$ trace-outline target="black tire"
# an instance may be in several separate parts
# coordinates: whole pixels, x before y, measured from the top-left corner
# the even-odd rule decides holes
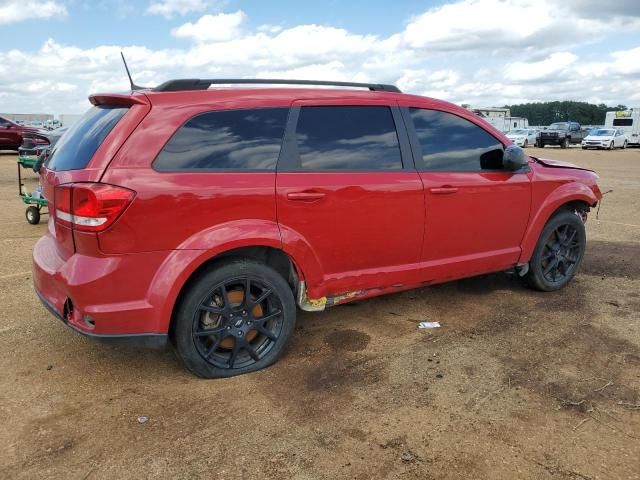
[[[25,212],[25,216],[28,223],[34,225],[39,224],[40,220],[40,212],[38,208],[34,206],[28,206]]]
[[[204,272],[191,282],[177,309],[171,332],[172,340],[178,355],[188,369],[195,375],[206,378],[229,377],[262,369],[274,363],[283,355],[287,343],[294,329],[296,317],[296,308],[292,290],[282,276],[265,264],[250,259],[234,259],[223,262]],[[248,285],[250,295],[245,294]]]
[[[543,229],[531,259],[526,279],[530,286],[541,291],[554,291],[563,288],[574,276],[579,269],[583,259],[586,246],[586,234],[583,222],[574,212],[564,210],[553,216],[547,223]]]
[[[528,146],[528,141],[529,140],[525,139],[523,144],[523,148],[527,148]]]
[[[628,144],[627,140],[625,140],[623,144],[622,149],[626,149]]]
[[[609,147],[607,148],[610,150],[614,150],[615,146],[614,147],[614,142],[613,139],[610,143]]]
[[[560,146],[561,146],[562,149],[566,149],[569,148],[570,144],[570,142],[569,138],[564,138]]]
[[[536,146],[539,148],[544,148],[544,146],[542,142],[542,141],[539,140],[536,142]]]

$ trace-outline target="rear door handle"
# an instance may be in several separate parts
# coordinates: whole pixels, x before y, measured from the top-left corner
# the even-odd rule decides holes
[[[293,201],[312,202],[320,200],[325,197],[325,193],[321,192],[307,191],[309,192],[291,192],[287,193],[287,199]]]
[[[455,187],[448,186],[444,186],[442,187],[430,188],[430,192],[434,194],[444,195],[453,194],[457,192],[459,188]]]

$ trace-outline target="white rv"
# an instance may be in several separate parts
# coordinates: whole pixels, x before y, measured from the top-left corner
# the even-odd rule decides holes
[[[512,117],[510,114],[510,110],[506,108],[472,108],[469,109],[499,130],[505,133],[512,130],[529,128],[528,119],[523,117]]]
[[[606,113],[605,124],[605,128],[617,128],[623,130],[628,140],[629,145],[640,145],[640,108],[633,108],[625,111],[614,111]]]

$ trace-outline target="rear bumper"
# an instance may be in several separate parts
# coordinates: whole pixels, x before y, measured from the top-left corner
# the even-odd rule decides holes
[[[175,261],[176,252],[154,252],[106,256],[89,256],[76,253],[67,258],[61,257],[54,236],[47,234],[36,243],[33,252],[33,283],[38,296],[50,312],[74,330],[91,337],[154,345],[166,343],[169,324],[175,295],[172,291],[181,272],[179,262]],[[168,274],[166,267],[167,263],[174,267]]]
[[[81,334],[100,341],[107,341],[116,343],[149,348],[162,348],[167,344],[168,338],[168,334],[123,334],[117,335],[95,334],[80,329],[66,320],[44,297],[40,292],[36,290],[36,294],[45,308],[56,318],[75,331]]]

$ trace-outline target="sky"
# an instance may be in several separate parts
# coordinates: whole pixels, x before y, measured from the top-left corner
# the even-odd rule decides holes
[[[421,0],[334,0],[314,1],[268,0],[0,0],[0,111],[8,113],[80,113],[90,107],[87,98],[90,93],[127,91],[128,83],[119,54],[123,51],[136,84],[151,87],[173,78],[289,78],[394,83],[403,91],[479,107],[485,107],[538,101],[571,100],[640,107],[640,0]]]

